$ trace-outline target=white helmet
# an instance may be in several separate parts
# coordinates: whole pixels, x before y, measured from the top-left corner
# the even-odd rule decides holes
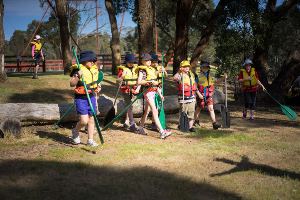
[[[41,38],[41,36],[40,35],[36,35],[34,39],[35,40],[40,40]]]

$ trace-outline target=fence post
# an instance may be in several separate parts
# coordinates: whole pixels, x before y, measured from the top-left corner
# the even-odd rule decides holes
[[[43,67],[43,72],[46,72],[46,63],[45,56],[44,54]]]
[[[17,71],[20,72],[20,56],[17,56]]]

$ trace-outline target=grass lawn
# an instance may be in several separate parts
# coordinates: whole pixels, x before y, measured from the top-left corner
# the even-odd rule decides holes
[[[33,125],[27,124],[22,127],[22,137],[18,139],[10,138],[0,139],[0,199],[165,199],[274,199],[300,199],[300,121],[292,122],[287,120],[280,112],[279,108],[265,108],[259,107],[254,121],[242,120],[239,106],[231,106],[232,125],[230,129],[212,130],[211,124],[206,112],[201,114],[201,127],[197,127],[197,132],[192,134],[185,134],[176,130],[178,122],[176,114],[167,116],[168,125],[175,133],[165,140],[160,140],[157,132],[147,130],[148,136],[142,136],[123,130],[121,124],[116,123],[113,128],[103,133],[105,144],[96,149],[85,146],[87,137],[85,133],[81,133],[82,145],[72,145],[69,137],[73,124],[65,124],[63,128],[53,129],[53,125]],[[13,102],[33,102],[56,103],[63,101],[72,101],[72,94],[68,84],[68,77],[61,75],[46,75],[37,80],[32,80],[30,76],[16,77],[9,77],[8,82],[0,85],[0,91],[6,95],[0,97],[0,103]],[[103,83],[108,87],[115,88],[112,84],[114,78],[108,77]],[[106,90],[104,85],[104,91],[113,96],[115,91]],[[39,91],[42,95],[37,95],[34,91]],[[55,90],[59,95],[54,95]],[[176,86],[169,84],[171,88]]]

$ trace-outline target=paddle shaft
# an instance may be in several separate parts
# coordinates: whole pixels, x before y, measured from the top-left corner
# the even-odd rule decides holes
[[[128,107],[131,107],[133,103],[137,101],[140,97],[140,96],[144,94],[144,93],[147,89],[147,88],[143,90],[143,92],[138,95],[135,100],[134,100],[124,108],[125,109],[121,112],[110,122],[101,130],[104,131],[107,129],[117,120],[130,108]]]

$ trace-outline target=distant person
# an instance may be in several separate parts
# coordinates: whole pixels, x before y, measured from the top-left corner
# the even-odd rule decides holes
[[[32,48],[32,57],[34,61],[35,65],[34,73],[32,78],[34,79],[38,79],[38,71],[40,64],[40,62],[44,61],[44,57],[42,49],[41,37],[40,35],[36,35],[33,42],[31,42]]]
[[[260,85],[265,91],[265,88],[261,83],[259,80],[258,75],[254,67],[252,67],[253,63],[250,59],[246,59],[243,65],[244,68],[240,70],[240,73],[238,79],[241,84],[242,84],[242,89],[244,96],[244,108],[242,114],[243,119],[247,119],[247,111],[250,110],[250,120],[254,120],[254,113],[256,106],[256,96],[258,88]]]
[[[80,66],[80,70],[77,68],[73,69],[70,75],[71,77],[70,82],[70,86],[73,87],[75,86],[74,92],[76,109],[77,112],[80,116],[80,121],[76,125],[74,129],[72,129],[72,137],[74,144],[79,144],[81,143],[80,139],[79,134],[80,129],[87,125],[88,127],[88,138],[87,145],[94,147],[99,146],[93,139],[94,132],[95,128],[95,125],[92,111],[90,107],[83,83],[81,79],[83,76],[86,85],[87,85],[90,98],[95,113],[97,108],[96,105],[96,93],[100,92],[101,86],[97,84],[98,76],[99,71],[97,67],[95,67],[96,56],[93,51],[82,51],[79,58]]]

